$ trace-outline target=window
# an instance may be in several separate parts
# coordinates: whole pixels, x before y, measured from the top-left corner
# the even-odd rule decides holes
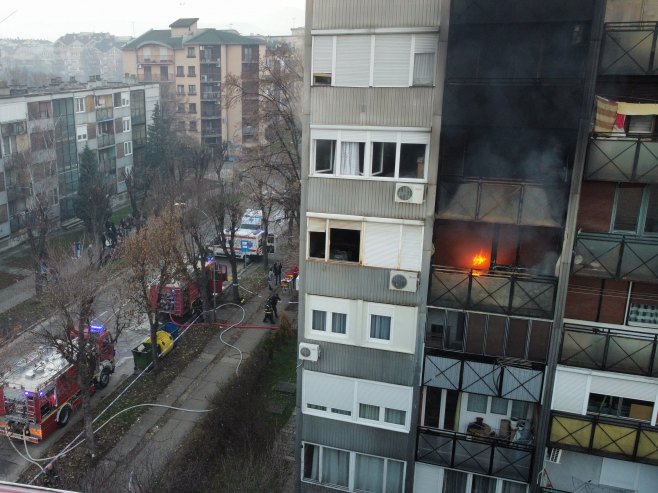
[[[327,311],[312,310],[312,330],[319,331],[326,331],[327,327],[331,327],[331,332],[335,334],[346,334],[347,330],[347,314],[343,313],[329,312],[330,318],[331,319],[327,320]]]
[[[96,96],[94,97],[95,107],[98,108],[103,108],[104,106],[104,98],[101,96]]]
[[[188,66],[188,72],[187,76],[190,77],[196,77],[195,68],[195,66]]]
[[[115,108],[121,106],[121,93],[119,92],[113,94],[113,104]]]
[[[194,47],[188,47],[187,50],[187,57],[190,58],[195,58],[196,56]]]
[[[326,317],[327,313],[323,311],[313,310],[312,321],[312,330],[321,331],[326,331]]]
[[[338,313],[332,312],[332,332],[338,334],[346,334],[347,326],[347,315],[343,313]]]
[[[176,69],[176,76],[179,77],[185,77],[184,66],[177,66]]]
[[[508,413],[508,407],[509,401],[506,399],[496,397],[492,397],[491,403],[491,407],[490,412],[494,414],[507,415]]]
[[[348,416],[351,416],[351,411],[347,410],[339,409],[335,408],[331,408],[331,412],[337,414]]]
[[[401,493],[403,489],[405,472],[405,463],[401,461],[340,450],[314,444],[304,443],[302,475],[304,481],[341,487],[349,491],[364,491],[390,493]]]
[[[315,404],[307,403],[307,408],[312,409],[323,411],[325,411],[328,409],[324,406],[317,405]]]
[[[373,420],[378,421],[379,419],[380,408],[377,406],[367,404],[359,403],[359,417],[365,419]]]
[[[192,114],[196,114],[197,110],[196,107],[196,103],[190,103],[189,106],[189,113]]]
[[[132,141],[128,141],[123,143],[124,147],[124,155],[130,155],[133,153],[132,146]]]
[[[190,121],[189,124],[189,131],[192,132],[196,132],[197,130],[197,122],[195,121]]]
[[[390,87],[429,86],[433,85],[438,43],[437,33],[423,33],[413,34],[407,33],[370,35],[314,35],[312,42],[312,84],[359,87]]]
[[[130,117],[123,117],[122,122],[123,128],[123,132],[129,132],[131,129],[131,121]]]
[[[242,61],[245,62],[250,62],[254,61],[254,58],[255,52],[252,46],[243,46],[242,49],[242,57],[243,55]]]
[[[613,216],[612,227],[613,232],[644,234],[654,234],[658,233],[658,185],[643,185],[626,183],[622,183],[617,186],[615,200],[615,204]]]
[[[527,493],[527,485],[523,483],[519,483],[501,479],[474,474],[448,469],[444,469],[443,476],[443,492],[450,493]]]
[[[373,339],[390,340],[391,334],[391,317],[387,316],[373,314],[370,318],[370,337]]]
[[[85,99],[86,98],[83,97],[79,98],[75,98],[74,100],[75,112],[77,113],[81,113],[86,111],[85,103]]]
[[[487,409],[488,397],[484,395],[476,394],[468,394],[467,411],[474,412],[482,413],[486,413]]]
[[[388,423],[396,424],[400,425],[404,425],[406,421],[406,411],[397,409],[385,408],[385,414],[384,421]]]
[[[353,178],[357,177],[361,178],[426,180],[425,164],[429,155],[429,133],[412,131],[394,131],[322,129],[312,129],[312,175],[328,175]]]
[[[82,125],[78,125],[76,126],[76,130],[77,140],[80,141],[85,141],[88,139],[87,130],[87,126],[88,125],[84,124]]]
[[[329,233],[330,231],[329,239],[330,243],[329,254],[329,259],[333,260],[351,262],[358,262],[360,253],[360,231],[358,230],[333,227],[330,226]]]
[[[184,113],[185,111],[185,104],[183,103],[178,103],[177,106],[177,113]]]
[[[191,95],[196,95],[196,85],[188,85],[188,94]]]
[[[588,413],[601,414],[647,421],[651,421],[653,409],[653,402],[592,393],[589,396],[587,411]]]
[[[655,116],[653,115],[633,115],[628,117],[629,121],[628,126],[628,134],[652,134],[654,130]]]
[[[130,106],[130,93],[128,92],[124,92],[120,94],[122,99],[121,104],[123,107],[127,107]]]

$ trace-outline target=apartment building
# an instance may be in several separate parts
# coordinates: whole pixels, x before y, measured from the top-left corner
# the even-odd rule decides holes
[[[658,452],[656,356],[658,245],[653,239],[655,152],[655,2],[587,1],[528,1],[422,0],[337,3],[329,0],[308,0],[307,5],[302,206],[298,409],[298,475],[300,491],[399,491],[459,493],[591,492],[652,492],[658,482]]]
[[[243,36],[232,30],[202,29],[197,28],[197,18],[183,18],[172,23],[167,30],[150,30],[123,46],[123,63],[125,76],[143,82],[153,81],[160,84],[163,103],[174,120],[176,130],[203,145],[219,145],[223,142],[228,142],[230,156],[239,157],[242,146],[258,143],[258,101],[235,98],[231,90],[227,93],[223,85],[227,77],[235,77],[249,93],[259,82],[260,64],[265,52],[265,41],[255,38]]]
[[[78,190],[79,156],[87,144],[96,154],[100,169],[104,172],[114,194],[114,202],[121,202],[125,197],[124,171],[144,156],[147,131],[154,108],[159,99],[159,84],[140,84],[106,83],[94,77],[89,83],[83,84],[73,81],[66,83],[54,78],[49,87],[22,89],[17,93],[8,88],[0,96],[0,245],[11,245],[24,239],[25,212],[31,208],[36,197],[47,197],[51,205],[50,213],[61,225],[75,219],[73,202]]]

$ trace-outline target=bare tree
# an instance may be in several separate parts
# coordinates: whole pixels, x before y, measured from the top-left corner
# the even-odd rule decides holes
[[[247,183],[243,186],[247,199],[257,207],[261,211],[262,217],[262,226],[266,243],[270,233],[271,229],[271,219],[276,207],[278,203],[278,198],[277,189],[273,178],[274,171],[270,168],[266,167],[262,168],[252,167],[246,171]],[[265,269],[269,268],[269,250],[266,244],[263,249],[263,260]]]

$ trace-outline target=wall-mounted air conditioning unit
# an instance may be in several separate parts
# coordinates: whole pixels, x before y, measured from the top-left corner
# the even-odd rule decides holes
[[[300,360],[304,361],[308,361],[317,362],[319,357],[320,349],[317,344],[303,343],[299,344],[298,356]]]
[[[551,448],[547,450],[546,456],[546,460],[553,463],[560,464],[562,452],[562,449],[555,448]]]
[[[392,270],[390,272],[389,285],[389,289],[399,291],[416,292],[418,287],[418,274],[414,272],[400,271]]]
[[[417,184],[397,183],[395,187],[395,191],[394,202],[402,202],[415,204],[419,204],[423,203],[424,199],[425,185]]]

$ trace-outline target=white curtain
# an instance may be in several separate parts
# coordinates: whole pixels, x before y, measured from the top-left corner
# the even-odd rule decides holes
[[[326,311],[313,310],[312,321],[312,330],[325,331],[326,329]]]
[[[387,316],[371,315],[370,336],[371,338],[387,340],[390,340],[390,332],[391,318]]]
[[[346,314],[333,312],[332,315],[332,333],[346,334],[346,320],[347,316]]]
[[[322,461],[322,474],[321,483],[347,487],[349,484],[349,452],[328,448],[323,448]]]
[[[433,83],[434,75],[434,53],[415,53],[414,58],[414,62],[413,85],[430,85]]]
[[[359,174],[359,163],[360,159],[359,142],[341,142],[341,175],[352,175],[354,176]]]
[[[375,493],[383,493],[384,460],[380,458],[364,455],[356,454],[355,477],[355,482],[354,486],[356,490],[361,491]]]
[[[403,490],[404,468],[404,463],[399,461],[392,460],[388,460],[387,466],[386,483],[386,493],[401,493]]]

